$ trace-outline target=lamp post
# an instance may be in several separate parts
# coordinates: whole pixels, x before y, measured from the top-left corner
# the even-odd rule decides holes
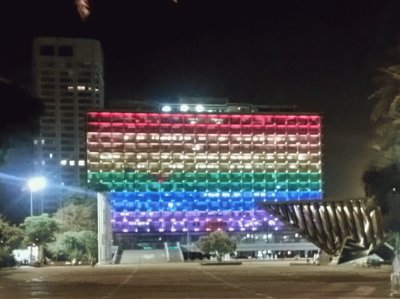
[[[189,232],[190,234],[189,229],[189,225],[187,225],[187,246],[188,260],[189,263],[190,259],[190,237]]]
[[[33,192],[35,192],[44,189],[47,183],[46,179],[43,177],[34,177],[28,180],[28,187],[30,191],[30,215],[32,218],[33,214]]]

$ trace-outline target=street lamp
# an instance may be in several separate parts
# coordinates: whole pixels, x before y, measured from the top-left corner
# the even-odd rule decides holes
[[[28,187],[30,190],[30,215],[32,218],[33,214],[33,192],[35,192],[44,189],[47,183],[46,179],[43,177],[34,177],[28,180]]]

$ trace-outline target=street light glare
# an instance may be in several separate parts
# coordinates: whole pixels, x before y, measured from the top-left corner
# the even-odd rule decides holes
[[[28,180],[28,186],[31,192],[35,192],[40,190],[44,188],[46,188],[45,187],[47,183],[45,178],[43,177],[35,177]]]

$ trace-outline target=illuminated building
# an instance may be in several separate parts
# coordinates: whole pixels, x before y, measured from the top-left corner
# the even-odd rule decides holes
[[[40,121],[40,134],[34,141],[36,150],[35,163],[36,173],[45,176],[49,183],[43,195],[40,209],[36,205],[36,210],[49,213],[55,212],[60,205],[60,201],[65,190],[59,187],[63,185],[70,186],[79,186],[86,178],[86,155],[84,125],[85,112],[89,109],[104,107],[103,60],[101,47],[99,41],[86,39],[48,37],[38,37],[33,40],[33,80],[34,94],[43,100],[45,112]]]
[[[273,201],[314,200],[322,199],[321,145],[321,119],[319,115],[288,112],[264,112],[261,106],[243,105],[175,105],[161,105],[158,111],[145,112],[91,111],[87,113],[87,145],[88,183],[93,186],[100,185],[107,190],[112,208],[112,228],[115,233],[132,235],[149,234],[184,234],[188,231],[195,234],[220,229],[230,232],[256,233],[268,230],[275,231],[280,229],[281,223],[256,205],[261,202]]]

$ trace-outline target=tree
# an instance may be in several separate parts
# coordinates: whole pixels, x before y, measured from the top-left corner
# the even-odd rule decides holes
[[[78,260],[86,260],[90,261],[96,258],[97,254],[97,202],[96,198],[90,198],[72,197],[65,201],[64,207],[60,208],[53,216],[53,218],[58,224],[61,233],[56,236],[57,241],[50,245],[50,250],[54,256],[61,259]]]
[[[10,225],[5,219],[0,216],[0,268],[3,266],[10,266],[14,265],[15,261],[11,256],[12,250],[17,249],[20,245],[23,239],[23,235],[22,230],[14,225]]]
[[[48,214],[43,214],[39,216],[34,216],[25,218],[24,223],[21,225],[24,230],[25,240],[28,244],[36,244],[39,249],[39,261],[41,261],[43,257],[43,248],[46,244],[55,240],[55,234],[58,230],[58,227],[56,221],[48,216]]]
[[[95,258],[97,254],[97,235],[92,231],[82,231],[78,232],[74,231],[68,231],[57,235],[57,238],[55,242],[49,244],[48,248],[52,255],[54,257],[59,260],[71,260],[90,261]]]
[[[389,234],[389,239],[399,239],[400,227],[400,220],[398,216],[400,205],[400,119],[400,64],[393,64],[379,69],[379,74],[376,78],[376,81],[379,85],[378,89],[368,98],[376,101],[371,115],[371,119],[374,123],[374,135],[372,146],[376,153],[370,167],[363,174],[362,179],[366,196],[373,198],[380,208],[382,212],[384,230]],[[390,236],[394,234],[396,237]]]
[[[12,252],[10,251],[17,248],[20,246],[23,239],[23,233],[21,229],[14,225],[10,225],[4,218],[2,218],[0,214],[0,245],[4,248],[6,248],[8,252]]]
[[[98,249],[98,245],[97,234],[92,231],[82,231],[81,233],[80,231],[81,237],[85,242],[84,243],[85,250],[89,261],[96,260],[97,258]]]
[[[91,199],[70,198],[65,204],[65,206],[57,210],[57,212],[53,215],[53,219],[57,222],[61,232],[87,230],[95,232],[97,231],[97,211],[96,200]]]
[[[372,163],[374,166],[383,167],[393,164],[400,163],[400,78],[400,64],[396,64],[380,68],[378,75],[375,80],[379,86],[375,92],[368,99],[376,101],[371,114],[371,119],[374,123],[374,137],[372,143],[372,147],[377,153]]]
[[[400,210],[400,170],[397,164],[392,164],[385,167],[377,167],[371,168],[364,172],[362,179],[364,184],[366,196],[374,199],[374,202],[379,206],[383,216],[382,222],[384,230],[389,233],[400,232],[400,218],[398,214]]]
[[[236,240],[228,236],[229,235],[222,231],[216,231],[206,236],[204,236],[199,239],[197,246],[205,253],[212,253],[216,255],[218,261],[222,261],[222,257],[226,254],[231,253],[236,250]]]
[[[390,205],[390,201],[393,197],[392,195],[400,190],[400,170],[398,164],[392,164],[385,166],[381,167],[375,166],[370,168],[363,173],[362,180],[364,185],[364,189],[366,196],[374,198],[376,203],[380,206],[382,214],[385,215],[391,211]]]

